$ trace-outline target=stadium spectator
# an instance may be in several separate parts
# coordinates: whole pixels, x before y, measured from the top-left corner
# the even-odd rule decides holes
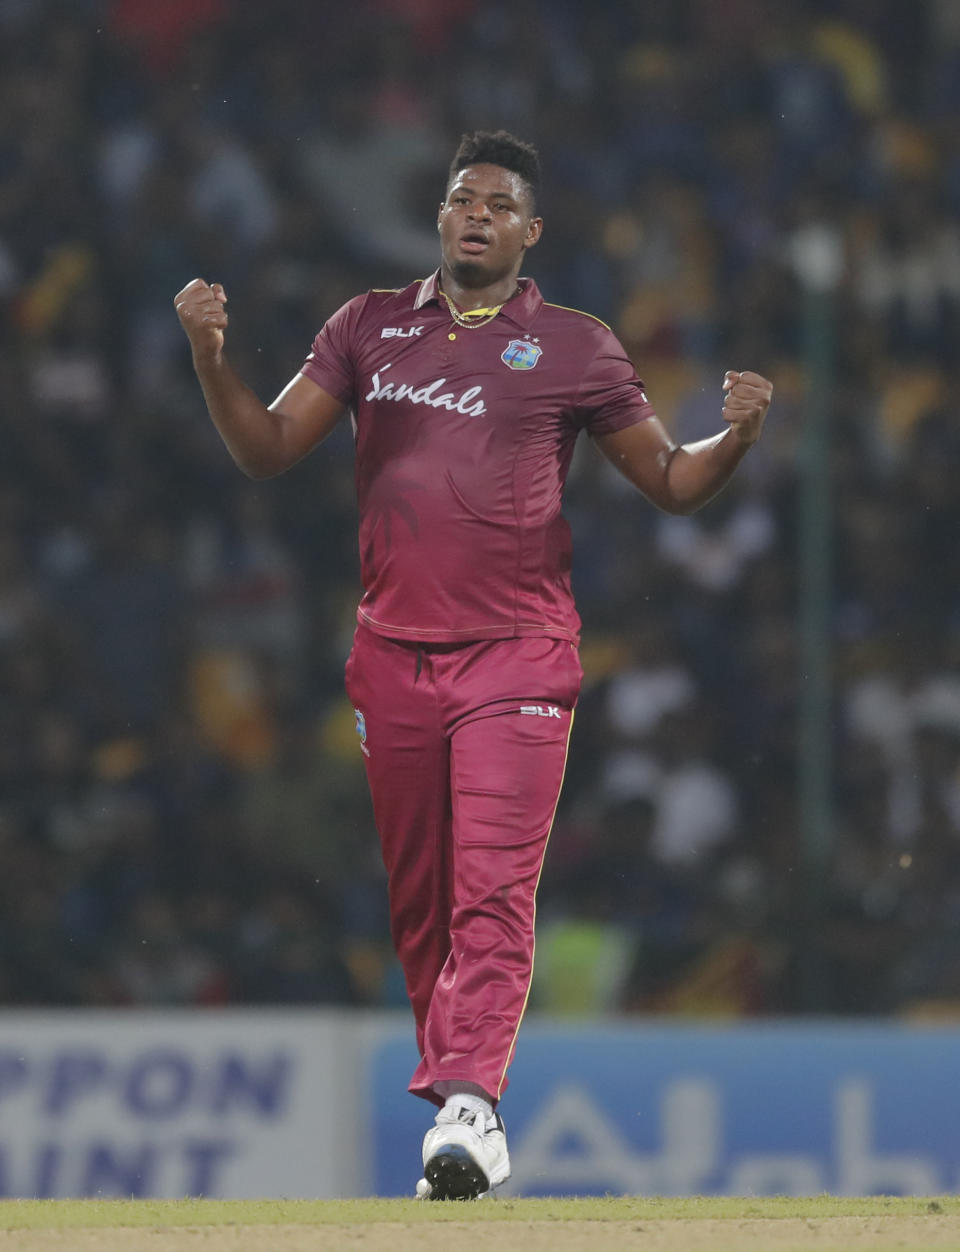
[[[435,244],[397,229],[398,205],[360,198],[378,152],[406,170],[406,222],[431,202],[416,157],[475,125],[512,125],[539,140],[549,174],[550,221],[531,272],[555,299],[614,321],[680,438],[697,438],[716,422],[715,359],[760,352],[777,378],[779,415],[734,494],[698,516],[696,535],[618,491],[589,448],[577,458],[569,485],[586,676],[553,862],[541,884],[541,917],[561,926],[602,905],[631,930],[629,974],[607,980],[602,999],[647,1012],[706,1003],[704,987],[726,987],[726,1011],[892,1011],[960,998],[951,952],[958,765],[951,706],[960,602],[951,570],[960,537],[952,467],[957,463],[960,31],[954,0],[917,5],[686,0],[648,6],[365,0],[323,14],[294,0],[269,5],[23,0],[0,5],[0,385],[5,419],[0,485],[0,993],[8,1003],[112,1003],[132,994],[115,980],[116,954],[133,951],[156,899],[183,898],[169,928],[197,968],[213,971],[218,996],[257,998],[273,968],[293,996],[340,1002],[396,1002],[396,972],[385,955],[369,807],[337,749],[344,704],[339,678],[357,582],[348,437],[281,483],[237,489],[197,406],[179,331],[169,314],[170,280],[215,257],[239,306],[270,308],[272,321],[234,339],[255,385],[291,374],[316,327],[353,292],[406,275],[413,245],[432,269]],[[834,502],[835,896],[825,902],[820,993],[795,976],[811,938],[798,912],[797,717],[803,679],[798,660],[796,561],[808,309],[790,266],[790,239],[810,215],[826,217],[843,248],[832,330],[845,381],[830,395]],[[672,657],[697,701],[724,714],[703,732],[702,759],[730,800],[706,870],[678,885],[637,834],[636,873],[626,872],[629,837],[612,833],[664,765],[644,730],[635,666],[641,632]],[[331,187],[329,155],[345,147],[329,108],[353,109],[358,142],[351,189]],[[287,784],[291,809],[282,867],[258,813]],[[609,900],[579,900],[570,865],[590,846],[590,882],[610,882]],[[301,810],[317,787],[319,868],[301,859],[311,832]],[[321,747],[290,754],[289,735],[309,719]],[[312,924],[330,905],[313,891],[329,874],[344,910]],[[284,947],[283,918],[304,926],[308,947]],[[139,1003],[170,992],[144,978]],[[239,709],[232,736],[211,733]]]

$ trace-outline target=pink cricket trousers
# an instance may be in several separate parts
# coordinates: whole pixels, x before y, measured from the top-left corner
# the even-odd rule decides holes
[[[346,668],[346,689],[355,709],[388,880],[392,934],[414,1013],[420,1061],[408,1089],[441,1106],[450,1087],[479,1088],[496,1103],[507,1085],[506,1073],[530,990],[534,949],[535,895],[563,778],[572,719],[582,673],[574,644],[547,638],[524,638],[456,644],[419,644],[385,638],[360,625]]]

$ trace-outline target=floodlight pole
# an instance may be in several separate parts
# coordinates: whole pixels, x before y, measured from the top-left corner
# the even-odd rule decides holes
[[[800,450],[798,640],[800,684],[797,783],[797,806],[802,860],[803,910],[800,1004],[806,1011],[824,1008],[821,964],[817,941],[834,838],[832,750],[834,741],[832,620],[833,614],[833,537],[830,422],[835,372],[834,294],[843,270],[843,245],[836,231],[825,223],[813,223],[802,228],[793,238],[793,259],[804,293],[804,365],[805,379],[804,426]]]

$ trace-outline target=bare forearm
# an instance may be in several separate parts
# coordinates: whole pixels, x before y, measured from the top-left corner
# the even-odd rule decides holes
[[[656,505],[668,513],[689,514],[700,508],[716,495],[730,479],[745,454],[760,436],[772,394],[772,384],[757,374],[746,371],[727,371],[723,387],[725,398],[722,413],[728,428],[714,437],[677,447],[658,418],[652,416],[598,439],[599,447],[615,467]]]
[[[667,457],[664,474],[664,494],[656,503],[669,512],[683,514],[693,513],[717,495],[728,482],[751,445],[741,441],[734,429],[728,429],[711,438],[677,447]]]
[[[225,309],[228,297],[221,283],[208,284],[201,278],[195,278],[176,295],[174,302],[180,322],[190,342],[194,368],[202,389],[210,415],[231,455],[239,467],[252,478],[268,477],[288,467],[294,459],[285,449],[285,421],[281,414],[272,412],[240,379],[223,355],[224,338],[229,319]]]
[[[283,420],[280,415],[272,412],[238,376],[223,354],[200,356],[194,353],[194,367],[211,417],[234,461],[251,478],[264,478],[280,472],[289,464],[284,454]]]
[[[192,280],[175,296],[175,309],[191,344],[194,367],[212,419],[236,464],[253,478],[271,477],[288,469],[308,453],[332,431],[346,410],[346,401],[331,394],[301,374],[292,379],[269,407],[245,385],[223,356],[224,334],[229,321],[224,307],[228,299],[221,283],[207,284],[201,277]]]

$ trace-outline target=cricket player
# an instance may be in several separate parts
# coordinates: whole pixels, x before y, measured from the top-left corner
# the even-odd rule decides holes
[[[349,300],[321,329],[301,371],[268,407],[237,377],[224,352],[227,297],[222,285],[194,278],[174,299],[210,415],[238,466],[254,479],[280,474],[309,453],[349,414],[355,438],[362,596],[346,675],[388,877],[392,935],[413,1008],[420,1059],[409,1089],[440,1109],[424,1138],[418,1195],[436,1200],[474,1198],[501,1184],[511,1172],[504,1126],[498,1110],[532,982],[536,890],[561,787],[581,672],[577,652],[580,624],[571,593],[571,538],[560,508],[563,485],[581,431],[657,508],[691,514],[719,492],[760,434],[772,395],[771,383],[755,372],[730,370],[723,381],[722,427],[714,437],[678,447],[658,419],[630,360],[609,327],[589,315],[548,303],[521,269],[544,229],[537,208],[539,161],[535,148],[500,130],[465,135],[453,159],[438,217],[440,264],[437,272],[400,290],[373,290]],[[391,188],[382,188],[384,230],[390,230]]]

